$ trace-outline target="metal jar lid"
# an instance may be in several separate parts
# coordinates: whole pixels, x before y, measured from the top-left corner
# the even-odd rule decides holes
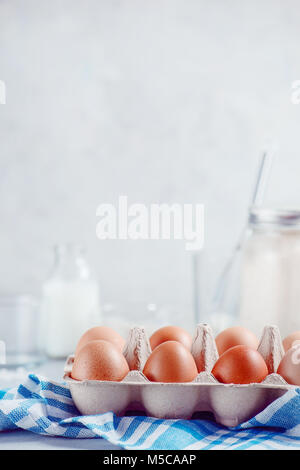
[[[252,226],[259,226],[279,228],[295,228],[300,229],[300,209],[294,209],[272,208],[251,207],[249,213],[249,224]]]

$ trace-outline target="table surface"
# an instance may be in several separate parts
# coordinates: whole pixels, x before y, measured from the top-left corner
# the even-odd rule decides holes
[[[0,432],[0,450],[88,450],[116,450],[121,448],[113,445],[104,439],[74,439],[42,436],[26,431]],[[57,381],[62,380],[62,374],[64,361],[48,361],[41,365],[35,368],[30,372],[43,375]],[[2,389],[16,385],[23,380],[25,374],[27,375],[30,371],[19,370],[19,372],[6,372],[0,373],[0,388]]]

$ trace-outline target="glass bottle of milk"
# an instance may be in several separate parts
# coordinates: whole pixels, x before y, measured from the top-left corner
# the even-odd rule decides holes
[[[95,279],[91,275],[83,250],[80,246],[72,244],[55,246],[55,262],[52,272],[50,276],[43,285],[42,300],[42,329],[41,336],[43,349],[48,356],[54,358],[62,358],[74,352],[77,343],[82,334],[89,328],[93,326],[101,323],[101,317],[98,285]]]

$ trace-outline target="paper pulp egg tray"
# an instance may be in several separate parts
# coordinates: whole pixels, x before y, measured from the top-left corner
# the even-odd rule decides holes
[[[173,418],[190,419],[197,412],[211,412],[214,416],[216,421],[225,426],[231,427],[236,426],[242,422],[251,418],[294,386],[290,385],[276,372],[284,352],[279,330],[276,326],[265,326],[258,349],[268,365],[269,374],[263,382],[244,385],[228,384],[219,383],[210,372],[218,358],[217,348],[211,328],[206,324],[199,324],[196,329],[191,352],[199,368],[204,369],[191,383],[164,383],[150,382],[142,373],[144,365],[151,352],[150,344],[144,329],[138,327],[131,329],[123,353],[128,363],[131,372],[120,382],[89,380],[78,381],[71,378],[71,372],[74,359],[73,355],[68,357],[65,365],[64,378],[68,385],[74,402],[79,411],[85,415],[99,414],[111,411],[120,416],[129,411],[143,412],[150,416],[164,419]]]

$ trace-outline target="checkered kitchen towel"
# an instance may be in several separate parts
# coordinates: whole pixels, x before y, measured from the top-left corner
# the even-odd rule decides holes
[[[32,374],[18,387],[0,391],[0,431],[24,429],[38,434],[71,438],[103,438],[126,449],[248,449],[280,449],[289,448],[300,449],[300,388],[291,390],[270,405],[262,412],[249,421],[234,429],[228,429],[208,420],[163,420],[142,416],[117,418],[111,411],[101,415],[81,416],[74,405],[69,390],[65,385],[49,381],[42,377]]]

